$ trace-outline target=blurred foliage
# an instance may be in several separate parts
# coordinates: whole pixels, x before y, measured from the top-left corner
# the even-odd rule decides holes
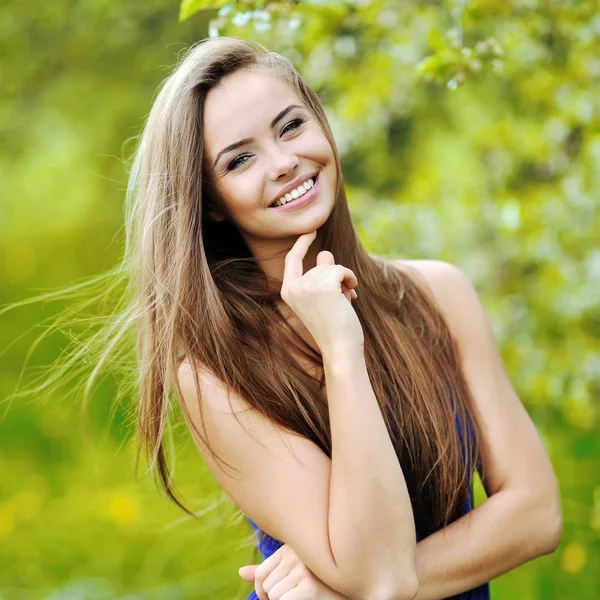
[[[537,426],[557,473],[563,501],[565,532],[561,548],[492,582],[494,598],[593,599],[600,589],[600,343],[600,13],[597,1],[482,0],[469,2],[312,0],[296,2],[185,0],[178,9],[176,2],[93,0],[84,3],[7,0],[0,15],[4,94],[0,98],[0,211],[0,303],[9,304],[110,269],[122,256],[122,207],[126,177],[124,166],[159,84],[184,48],[208,35],[248,36],[289,57],[322,98],[337,140],[352,211],[363,243],[376,255],[444,259],[461,267],[475,282],[492,323],[511,380]],[[0,428],[0,599],[231,598],[249,586],[240,584],[236,568],[249,562],[251,551],[238,545],[250,531],[244,522],[231,524],[232,505],[222,497],[179,422],[173,433],[177,486],[203,517],[194,523],[157,493],[149,476],[134,482],[130,423],[123,407],[111,407],[116,380],[108,376],[97,389],[90,411],[90,436],[84,436],[78,407],[61,395],[13,403]],[[13,392],[30,345],[65,303],[58,301],[11,310],[1,317],[0,396]],[[56,333],[41,342],[30,360],[31,374],[61,354],[67,341]]]

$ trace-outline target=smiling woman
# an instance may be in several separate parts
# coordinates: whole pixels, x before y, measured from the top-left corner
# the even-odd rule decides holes
[[[286,59],[251,42],[220,37],[192,47],[161,89],[152,108],[136,151],[127,194],[127,245],[122,270],[130,284],[123,309],[106,329],[106,345],[90,383],[117,344],[133,329],[137,338],[137,400],[138,454],[145,452],[170,497],[184,507],[172,488],[164,437],[174,392],[199,451],[219,483],[255,528],[264,563],[243,570],[260,600],[355,599],[488,599],[490,579],[557,547],[561,529],[560,507],[553,474],[535,429],[510,385],[477,293],[459,269],[438,261],[394,261],[367,254],[355,230],[347,203],[335,140],[317,96]],[[490,498],[474,509],[471,481],[478,471]]]
[[[226,77],[206,94],[203,113],[204,169],[213,186],[214,207],[208,214],[208,219],[233,222],[255,259],[267,275],[276,275],[264,261],[264,257],[278,252],[285,253],[298,234],[320,228],[331,213],[337,192],[336,162],[332,146],[322,127],[300,96],[275,70],[264,69],[244,69]],[[315,178],[318,182],[309,193]],[[275,205],[280,207],[278,211],[271,210]]]

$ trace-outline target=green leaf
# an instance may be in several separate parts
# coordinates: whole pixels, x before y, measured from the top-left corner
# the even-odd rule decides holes
[[[423,58],[416,66],[416,70],[419,75],[424,75],[428,74],[432,75],[436,73],[440,66],[440,61],[438,57],[434,55]]]
[[[179,18],[179,23],[184,21],[194,14],[205,9],[217,9],[228,3],[230,0],[183,0],[180,5]]]
[[[435,51],[441,50],[447,47],[445,38],[439,30],[433,28],[428,31],[428,43],[431,49]]]

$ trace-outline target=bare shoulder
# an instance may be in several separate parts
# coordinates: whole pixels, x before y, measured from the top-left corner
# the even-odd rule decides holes
[[[473,285],[467,275],[458,267],[450,263],[439,260],[420,259],[416,260],[393,259],[388,261],[397,268],[418,275],[420,279],[426,283],[431,290],[438,302],[446,304],[462,297],[466,294],[471,296],[474,291]]]
[[[193,436],[199,451],[209,469],[234,503],[266,533],[292,547],[306,566],[331,587],[343,589],[347,582],[341,580],[329,545],[328,530],[329,485],[331,473],[331,460],[315,443],[278,425],[203,366],[186,360],[179,367],[177,377],[181,390],[181,402],[191,426],[204,435],[204,443],[200,443],[197,436]]]
[[[448,325],[455,334],[464,336],[465,332],[473,326],[473,319],[476,315],[483,319],[483,309],[476,290],[468,276],[458,267],[446,261],[421,259],[415,260],[393,259],[389,261],[393,266],[418,277],[429,289],[433,297],[439,306]]]
[[[421,259],[414,260],[394,259],[389,261],[396,267],[405,270],[416,272],[429,286],[437,297],[440,292],[448,292],[452,289],[470,284],[470,281],[461,269],[450,263],[441,260]]]
[[[226,386],[207,368],[195,361],[186,358],[179,366],[177,377],[183,397],[181,399],[192,414],[198,413],[200,406],[198,402],[198,392],[202,393],[202,408],[214,411],[232,414],[238,410],[250,408],[242,399],[234,395],[227,394]]]

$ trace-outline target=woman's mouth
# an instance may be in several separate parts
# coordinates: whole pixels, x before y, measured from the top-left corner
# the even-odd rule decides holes
[[[295,210],[307,205],[315,199],[319,191],[319,173],[316,176],[308,180],[302,185],[295,189],[290,193],[286,194],[284,198],[281,198],[269,207],[278,210]]]

